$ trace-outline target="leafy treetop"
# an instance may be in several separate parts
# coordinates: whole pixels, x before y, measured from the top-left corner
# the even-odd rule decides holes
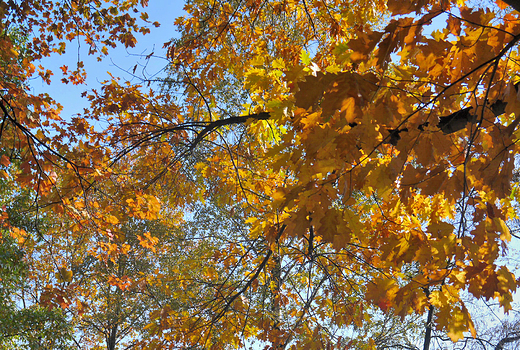
[[[519,13],[502,1],[479,7],[461,0],[381,1],[191,1],[185,7],[187,15],[176,20],[182,37],[167,44],[170,74],[156,91],[113,79],[88,95],[91,105],[89,113],[65,125],[49,97],[28,95],[25,85],[5,80],[3,148],[17,150],[21,161],[18,183],[31,185],[54,215],[65,215],[72,224],[65,230],[56,230],[86,244],[99,243],[89,251],[101,261],[114,262],[131,250],[124,227],[128,221],[168,220],[170,225],[181,225],[204,204],[233,218],[238,212],[243,220],[228,241],[216,232],[196,246],[197,264],[174,268],[176,284],[151,271],[146,283],[170,292],[178,307],[163,303],[153,312],[146,343],[150,348],[194,346],[221,348],[242,345],[252,337],[279,347],[311,348],[349,345],[341,336],[351,326],[359,326],[378,309],[406,318],[413,313],[427,317],[424,348],[428,348],[432,327],[445,331],[454,342],[475,329],[462,295],[466,291],[477,299],[496,299],[507,312],[520,280],[497,262],[511,237],[506,221],[516,218],[517,184],[512,181],[516,160],[520,103],[517,78],[520,31]],[[65,40],[64,32],[84,33],[93,53],[117,42],[133,46],[132,31],[140,30],[128,14],[138,3],[88,1],[67,3],[49,3],[51,23],[39,16],[45,8],[5,5],[3,29],[11,22],[42,30],[29,41],[30,58],[61,51],[60,44],[51,45],[52,39]],[[27,59],[18,57],[9,38],[1,49],[12,75],[24,83],[36,70]],[[153,236],[140,235],[143,248],[154,248]],[[445,22],[445,27],[425,35],[432,22]],[[95,131],[91,121],[103,120],[104,131]],[[61,283],[74,281],[68,269]],[[85,230],[92,230],[91,240],[82,240]],[[2,165],[8,166],[12,157],[2,157]]]

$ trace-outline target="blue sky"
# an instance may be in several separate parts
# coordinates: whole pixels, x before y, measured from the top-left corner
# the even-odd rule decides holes
[[[136,83],[140,82],[124,71],[132,71],[137,63],[136,75],[150,77],[156,74],[160,74],[167,62],[165,59],[166,51],[163,47],[163,43],[178,35],[173,24],[176,18],[183,15],[184,1],[174,0],[149,0],[149,6],[144,10],[148,13],[150,22],[158,21],[161,25],[158,29],[150,25],[151,33],[137,36],[137,45],[133,48],[126,49],[122,46],[109,50],[109,54],[100,62],[93,56],[87,55],[88,47],[84,43],[78,47],[77,42],[72,42],[67,47],[66,53],[60,56],[55,55],[34,64],[42,64],[45,68],[53,71],[52,84],[48,85],[38,78],[31,82],[32,93],[47,93],[63,106],[62,116],[65,120],[76,114],[81,113],[88,105],[88,101],[80,96],[83,91],[100,88],[101,82],[110,78],[108,72],[117,77]],[[73,71],[79,59],[83,61],[88,75],[86,84],[77,86],[62,83],[60,66],[66,65]],[[147,63],[144,57],[154,51],[154,56]]]

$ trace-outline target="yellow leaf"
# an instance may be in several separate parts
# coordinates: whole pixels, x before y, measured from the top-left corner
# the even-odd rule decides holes
[[[107,215],[106,214],[105,219],[107,223],[115,225],[119,224],[119,221],[115,216],[111,215]]]
[[[385,311],[392,306],[395,295],[398,289],[399,289],[395,280],[387,278],[376,278],[373,282],[369,284],[367,290],[366,294],[366,298]]]
[[[440,238],[447,237],[451,235],[455,227],[451,224],[444,222],[440,221],[442,222],[432,222],[428,227],[428,232],[430,232],[432,236],[432,238]]]
[[[27,232],[23,229],[22,229],[15,227],[11,227],[10,233],[11,237],[12,237],[17,240],[19,244],[21,244],[25,242],[27,236]]]
[[[511,241],[511,234],[509,229],[505,223],[501,218],[495,217],[494,216],[493,221],[495,224],[495,225],[499,231],[501,233],[500,238],[505,241]]]
[[[301,62],[305,65],[309,65],[311,62],[310,54],[306,50],[302,49],[300,54],[300,58]]]
[[[442,290],[432,291],[429,296],[431,304],[437,307],[441,308],[446,307],[450,305],[459,301],[459,291],[456,287],[447,285],[443,285],[441,289]]]
[[[272,67],[275,69],[285,69],[285,62],[284,60],[280,58],[281,59],[275,59],[272,63]]]
[[[453,342],[457,342],[459,340],[464,338],[464,332],[469,330],[474,338],[476,335],[476,330],[473,322],[466,307],[462,305],[462,308],[455,307],[451,315],[451,319],[448,326],[448,335]]]
[[[56,278],[61,282],[71,282],[73,277],[73,272],[64,267],[60,268],[58,273],[56,273]]]

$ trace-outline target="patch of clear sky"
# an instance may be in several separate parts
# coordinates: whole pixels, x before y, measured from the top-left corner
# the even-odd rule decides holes
[[[95,55],[88,55],[88,46],[85,42],[72,41],[67,46],[65,54],[61,55],[55,54],[34,64],[40,64],[54,73],[51,84],[47,85],[39,78],[35,78],[31,83],[32,93],[47,93],[64,107],[61,115],[64,120],[83,113],[83,109],[89,106],[89,101],[81,96],[83,92],[98,89],[102,86],[101,82],[111,79],[109,72],[114,76],[137,84],[141,81],[138,77],[152,78],[165,75],[163,69],[167,66],[166,51],[163,44],[179,36],[174,25],[175,19],[184,15],[183,7],[185,1],[157,0],[150,0],[148,6],[142,10],[148,13],[150,22],[158,21],[161,25],[157,28],[149,23],[150,33],[145,35],[135,34],[137,41],[136,47],[126,49],[122,44],[113,49],[109,49],[109,54],[99,61]],[[86,83],[80,85],[66,84],[60,81],[63,78],[60,67],[64,65],[68,66],[70,70],[75,70],[79,61],[83,61],[87,74]],[[146,59],[146,55],[154,54],[150,59]],[[136,64],[135,77],[133,71]]]

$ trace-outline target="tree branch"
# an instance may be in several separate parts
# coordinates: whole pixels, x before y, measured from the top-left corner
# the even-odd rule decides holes
[[[270,113],[266,112],[259,112],[261,113],[247,115],[243,116],[237,116],[219,120],[211,122],[201,131],[197,135],[195,139],[191,144],[191,150],[199,143],[203,140],[205,136],[212,132],[214,130],[223,126],[235,124],[241,124],[245,122],[250,119],[262,120],[266,120],[270,118]]]
[[[520,340],[520,335],[516,335],[518,336],[512,336],[504,338],[502,340],[501,339],[497,345],[496,344],[495,350],[503,350],[505,344],[508,343],[514,342]]]
[[[431,338],[432,327],[434,311],[434,306],[430,304],[428,311],[426,326],[426,330],[424,339],[423,350],[429,350],[430,346]],[[427,297],[429,297],[430,293],[429,289],[425,287],[425,293]]]

